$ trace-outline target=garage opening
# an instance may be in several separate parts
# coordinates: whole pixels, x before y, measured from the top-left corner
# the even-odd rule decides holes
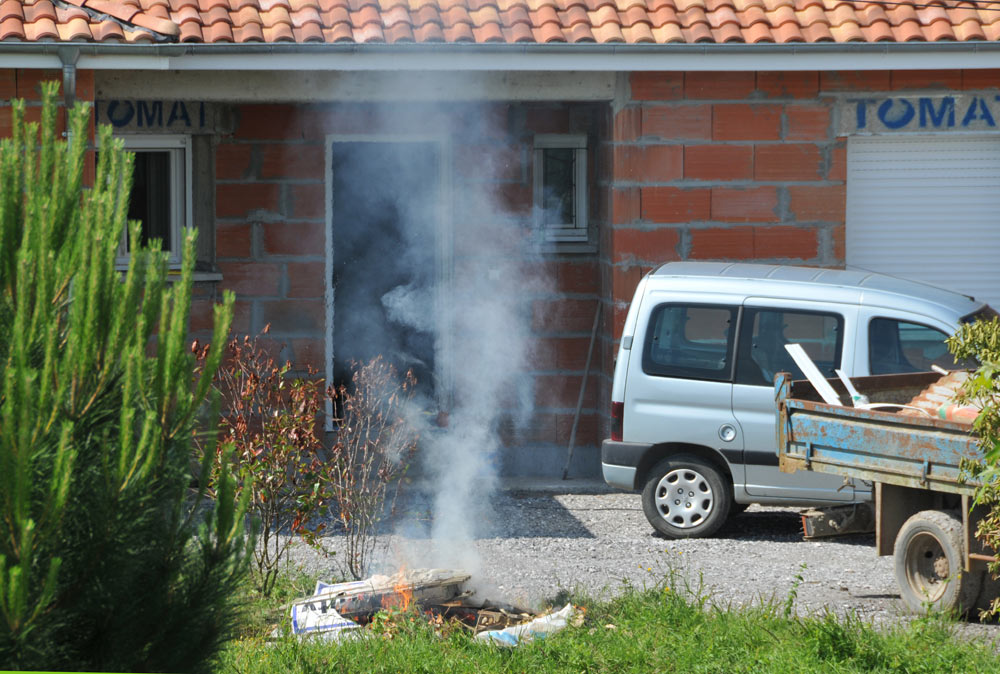
[[[332,304],[331,375],[335,385],[349,382],[352,362],[363,363],[380,354],[401,371],[411,369],[418,380],[418,393],[426,397],[428,406],[436,406],[439,392],[436,352],[439,329],[439,280],[444,262],[439,252],[442,188],[441,171],[442,151],[438,142],[410,141],[332,141],[330,156],[330,192],[332,271]]]
[[[877,271],[924,282],[967,294],[1000,307],[1000,265],[995,264],[1000,252],[1000,135],[922,135],[855,137],[849,138],[846,228],[846,262],[849,267]]]

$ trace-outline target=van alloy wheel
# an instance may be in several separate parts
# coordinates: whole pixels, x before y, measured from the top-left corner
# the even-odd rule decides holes
[[[716,468],[700,458],[687,455],[679,455],[661,461],[649,474],[642,496],[644,513],[649,521],[658,532],[670,538],[687,538],[708,536],[715,532],[728,516],[732,499],[732,487]]]

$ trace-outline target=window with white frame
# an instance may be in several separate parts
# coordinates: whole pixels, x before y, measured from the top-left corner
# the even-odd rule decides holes
[[[180,265],[184,229],[192,224],[192,196],[191,141],[189,136],[167,135],[121,135],[126,149],[135,154],[132,188],[130,194],[128,221],[138,220],[142,223],[141,238],[143,244],[153,239],[162,239],[162,250],[168,252],[171,266]],[[127,234],[121,243],[117,260],[119,265],[127,265],[129,260]]]
[[[536,226],[546,242],[588,242],[587,203],[587,136],[583,134],[539,134],[534,137],[533,190],[533,208]]]

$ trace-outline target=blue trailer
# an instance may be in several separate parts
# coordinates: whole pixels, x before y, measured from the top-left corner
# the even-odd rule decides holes
[[[782,472],[808,470],[874,482],[877,555],[894,555],[896,579],[903,599],[914,611],[923,612],[931,608],[964,612],[986,605],[997,592],[985,565],[995,557],[975,539],[975,525],[982,511],[971,508],[976,483],[966,476],[962,463],[980,457],[977,440],[969,424],[927,416],[899,415],[898,408],[868,409],[851,406],[851,399],[840,380],[828,380],[845,405],[826,404],[808,381],[793,381],[788,373],[780,373],[775,380],[779,465]],[[852,383],[872,402],[904,405],[941,377],[934,372],[854,378]]]

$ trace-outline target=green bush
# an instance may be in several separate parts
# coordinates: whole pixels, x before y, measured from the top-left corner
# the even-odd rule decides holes
[[[194,236],[186,237],[181,278],[169,285],[166,257],[155,241],[148,250],[140,247],[138,222],[131,225],[131,263],[124,277],[114,264],[125,225],[132,159],[103,127],[94,187],[83,186],[88,116],[83,104],[70,112],[68,142],[56,139],[56,84],[45,84],[41,125],[23,123],[24,102],[15,102],[12,137],[0,142],[0,561],[0,663],[6,668],[124,671],[190,671],[206,668],[234,627],[233,590],[245,575],[248,550],[242,522],[245,505],[235,500],[236,478],[227,476],[215,503],[205,503],[193,485],[205,485],[209,467],[191,468],[193,440],[221,354],[232,313],[232,296],[215,310],[215,335],[200,378],[186,341],[192,282]]]

